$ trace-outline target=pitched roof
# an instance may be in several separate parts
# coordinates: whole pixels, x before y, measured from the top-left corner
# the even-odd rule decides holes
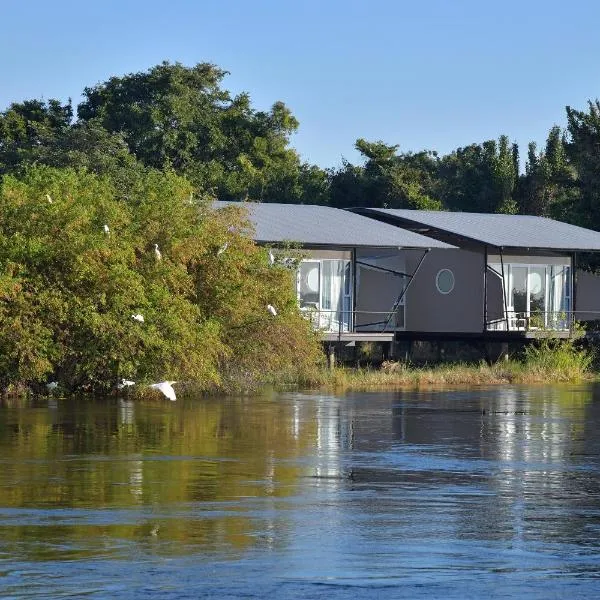
[[[360,214],[383,218],[388,222],[392,222],[401,227],[418,228],[422,234],[435,237],[443,233],[454,235],[483,244],[506,248],[522,248],[573,251],[600,251],[600,233],[595,231],[537,216],[411,210],[405,209],[356,208]]]
[[[343,210],[324,206],[269,203],[256,203],[215,201],[212,205],[216,208],[222,208],[229,205],[238,205],[248,209],[248,216],[255,229],[254,239],[258,242],[269,243],[294,242],[306,246],[373,247],[438,248],[453,248],[454,246],[384,223]]]

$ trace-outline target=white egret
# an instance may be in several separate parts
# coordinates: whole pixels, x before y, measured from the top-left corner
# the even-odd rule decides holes
[[[270,265],[273,265],[275,262],[275,258],[273,254],[271,248],[269,251],[269,259]]]
[[[135,382],[130,380],[123,379],[122,378],[121,383],[117,384],[117,389],[121,390],[128,387],[136,385],[135,384]]]
[[[46,194],[46,198],[48,202],[48,203],[52,204],[53,202],[53,201],[50,195],[48,194]]]
[[[275,308],[271,305],[269,304],[267,305],[267,309],[273,316],[277,316],[277,312]]]
[[[144,319],[143,315],[138,313],[139,314],[135,314],[131,315],[131,318],[136,321],[142,323],[144,323]]]
[[[221,255],[223,253],[227,250],[228,246],[228,242],[226,242],[217,252],[217,256]]]
[[[110,229],[108,225],[106,224],[104,224],[103,227],[104,233],[108,235],[109,233],[110,235]]]
[[[59,383],[54,381],[46,384],[46,388],[50,391],[53,391],[57,389],[59,384],[57,384]]]
[[[150,387],[158,390],[166,396],[169,400],[174,401],[176,400],[176,396],[175,391],[171,385],[178,382],[174,381],[163,381],[155,384],[151,384]]]
[[[162,260],[162,255],[160,250],[158,244],[155,243],[154,245],[154,249],[156,260],[158,261]]]

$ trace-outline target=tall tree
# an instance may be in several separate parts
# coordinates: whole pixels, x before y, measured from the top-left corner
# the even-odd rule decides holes
[[[11,104],[8,109],[0,114],[0,176],[19,169],[23,166],[43,159],[47,147],[53,144],[65,134],[70,128],[73,115],[72,105],[70,101],[63,105],[60,101],[53,99],[48,101],[32,100]]]
[[[435,159],[426,152],[416,154],[397,154],[398,145],[388,145],[382,142],[368,142],[363,139],[357,139],[356,147],[366,159],[364,166],[358,167],[346,162],[340,170],[331,173],[331,203],[336,206],[367,206],[439,210],[442,205],[429,195],[431,184],[431,174],[423,165]]]
[[[200,188],[211,191],[221,199],[245,199],[296,201],[303,195],[298,183],[302,167],[298,154],[289,145],[289,137],[298,128],[298,122],[283,102],[275,102],[270,111],[257,111],[252,108],[249,96],[243,93],[233,97],[221,85],[226,72],[211,64],[201,63],[193,67],[165,62],[146,71],[110,79],[84,91],[84,100],[78,107],[79,120],[83,123],[97,122],[108,132],[121,135],[134,156],[146,166],[162,169],[168,168],[187,177]]]
[[[595,229],[600,229],[600,101],[588,102],[588,112],[576,110],[569,106],[566,107],[567,119],[568,142],[566,146],[566,151],[571,164],[575,172],[575,183],[578,189],[579,195],[578,201],[574,208],[574,219],[578,224]]]
[[[479,144],[473,144],[457,150],[441,158],[439,171],[440,183],[440,197],[446,206],[454,210],[477,212],[515,212],[517,207],[514,198],[518,177],[518,148],[516,144],[510,145],[507,136],[500,136],[498,142],[492,139]]]

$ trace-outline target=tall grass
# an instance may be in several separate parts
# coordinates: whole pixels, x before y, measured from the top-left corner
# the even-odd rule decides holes
[[[578,382],[592,377],[591,368],[594,357],[592,351],[576,348],[573,342],[568,340],[543,340],[539,344],[528,346],[520,360],[499,361],[491,366],[484,362],[473,364],[458,363],[419,367],[399,362],[386,362],[378,369],[369,368],[357,369],[339,367],[331,371],[322,371],[312,384],[328,387],[359,390],[383,388],[415,388],[436,385],[477,385],[531,383]]]

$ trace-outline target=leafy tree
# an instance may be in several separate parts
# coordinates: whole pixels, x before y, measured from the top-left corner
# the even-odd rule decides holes
[[[522,179],[520,207],[522,213],[551,217],[570,222],[574,217],[574,209],[577,201],[578,191],[575,185],[575,173],[567,158],[565,144],[564,135],[558,126],[554,126],[550,131],[544,151],[537,154],[535,143],[530,143],[525,175]]]
[[[42,158],[45,148],[52,144],[68,131],[73,117],[71,102],[63,105],[57,100],[42,101],[38,100],[28,100],[21,103],[14,103],[5,111],[0,114],[0,176],[6,173],[12,172],[27,164],[35,162]]]
[[[168,378],[197,381],[204,388],[228,384],[243,375],[247,383],[311,370],[320,353],[309,323],[298,314],[292,278],[286,268],[270,267],[265,250],[254,246],[243,213],[218,214],[194,194],[190,183],[174,174],[150,170],[132,181],[127,198],[122,198],[108,178],[70,169],[29,168],[23,177],[6,176],[0,190],[0,366],[4,384],[34,385],[50,378],[59,382],[64,389],[101,391],[112,387],[121,376],[140,381]],[[278,306],[276,319],[265,308],[268,303]],[[154,243],[160,248],[162,260],[156,260]],[[144,315],[143,324],[131,318],[136,314]]]
[[[518,179],[518,149],[515,144],[510,145],[507,136],[501,136],[498,141],[491,140],[461,148],[441,158],[439,174],[440,180],[440,196],[445,205],[454,210],[477,212],[515,212],[517,208],[515,197]]]
[[[397,208],[412,208],[436,210],[441,209],[441,204],[428,195],[431,176],[422,166],[431,157],[426,153],[396,155],[398,147],[387,145],[382,142],[368,142],[363,139],[357,139],[356,147],[366,159],[364,167],[357,167],[346,162],[341,169],[331,174],[331,203],[335,206],[367,206]]]
[[[578,190],[578,196],[573,215],[575,222],[583,226],[600,230],[600,101],[588,102],[588,112],[579,111],[567,106],[567,123],[568,141],[566,145],[566,152],[574,171],[574,183]]]
[[[289,148],[289,137],[298,128],[298,122],[283,102],[275,102],[269,112],[253,110],[248,94],[240,94],[232,98],[229,92],[220,86],[226,72],[211,64],[202,63],[190,68],[165,62],[144,72],[111,78],[106,82],[84,89],[84,100],[78,107],[79,123],[99,123],[108,133],[120,135],[136,159],[146,166],[160,169],[167,168],[184,175],[200,189],[210,191],[221,199],[255,199],[271,201],[296,201],[303,195],[299,185],[301,163],[295,150]]]

